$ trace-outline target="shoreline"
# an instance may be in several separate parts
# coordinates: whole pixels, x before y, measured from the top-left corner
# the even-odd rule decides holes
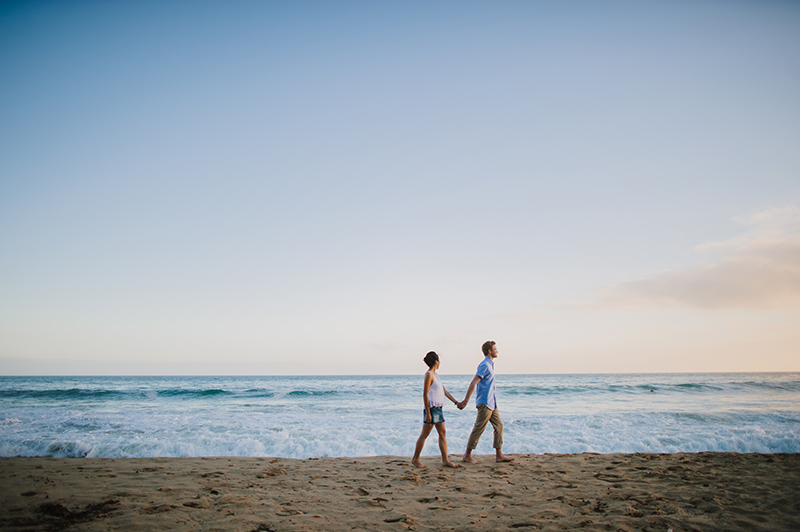
[[[782,454],[704,452],[700,453],[560,454],[517,454],[513,463],[497,464],[492,455],[479,455],[480,465],[462,464],[459,455],[450,455],[460,469],[441,468],[439,456],[423,456],[424,470],[411,466],[410,457],[322,458],[299,459],[226,457],[165,458],[0,458],[0,529],[14,531],[49,531],[72,527],[82,530],[230,530],[248,532],[308,530],[566,530],[679,531],[702,530],[800,530],[800,453]]]

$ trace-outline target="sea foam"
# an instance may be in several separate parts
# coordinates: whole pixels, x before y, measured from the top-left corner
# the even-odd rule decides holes
[[[0,456],[108,457],[253,456],[292,457],[410,455],[422,425],[421,375],[382,377],[80,377],[0,378]],[[735,452],[800,453],[800,373],[767,374],[627,375],[498,375],[498,404],[505,426],[504,450],[511,453],[646,452],[730,451]],[[444,407],[450,453],[462,452],[475,419],[474,399],[463,412],[450,405]],[[455,396],[461,398],[472,376],[440,376],[446,387]],[[477,453],[491,453],[491,426],[480,441]],[[425,454],[438,454],[435,433],[427,441]]]

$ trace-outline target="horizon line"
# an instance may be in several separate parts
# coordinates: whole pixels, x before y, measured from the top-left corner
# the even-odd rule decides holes
[[[420,375],[416,373],[412,374],[26,374],[12,375],[0,374],[0,378],[41,378],[53,377],[57,378],[70,377],[92,378],[127,377],[135,378],[152,377],[276,377],[296,378],[303,377],[415,377]],[[783,370],[777,371],[764,370],[760,371],[680,371],[658,372],[585,372],[563,373],[495,373],[499,376],[557,376],[580,375],[695,375],[706,374],[710,375],[729,374],[783,374],[800,373],[800,370]],[[462,376],[472,376],[474,373],[442,373],[445,375],[457,377]]]

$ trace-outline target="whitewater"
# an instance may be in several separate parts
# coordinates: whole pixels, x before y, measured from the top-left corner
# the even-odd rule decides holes
[[[410,456],[422,424],[422,374],[411,376],[299,376],[149,377],[0,377],[0,456],[107,457],[259,456],[293,458],[390,455]],[[497,375],[498,406],[505,424],[505,453],[651,452],[660,453],[711,451],[778,453],[800,453],[800,373],[723,373],[715,374]],[[474,399],[462,412],[451,406],[444,407],[449,448],[452,454],[462,453],[475,417]],[[462,399],[472,375],[441,375],[442,384],[457,398]],[[491,453],[491,428],[487,428],[476,453]],[[435,435],[429,438],[423,454],[438,455]]]

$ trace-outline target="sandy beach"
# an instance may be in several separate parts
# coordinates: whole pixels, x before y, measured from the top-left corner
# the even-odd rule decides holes
[[[3,503],[0,509],[0,529],[16,531],[83,530],[166,530],[272,532],[303,530],[582,530],[663,531],[800,530],[800,454],[681,453],[677,454],[635,454],[515,455],[513,464],[496,464],[490,456],[480,456],[481,464],[446,470],[435,457],[422,458],[428,469],[415,469],[405,457],[291,459],[243,458],[54,459],[50,458],[0,458],[0,483]]]

